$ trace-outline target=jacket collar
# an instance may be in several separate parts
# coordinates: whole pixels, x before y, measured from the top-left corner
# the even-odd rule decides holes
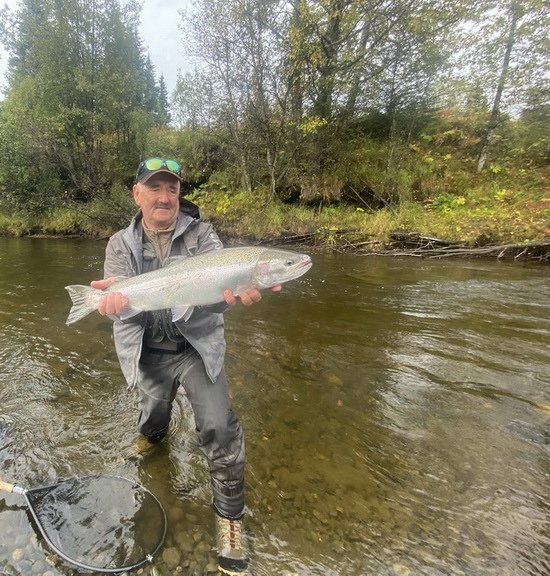
[[[135,260],[138,264],[138,274],[142,272],[141,267],[141,255],[143,231],[142,221],[143,215],[140,209],[133,218],[130,224],[124,232],[124,236],[127,238],[129,246],[133,253]],[[200,211],[198,206],[188,200],[182,198],[180,201],[180,209],[174,232],[173,238],[180,237],[192,223],[200,219]]]

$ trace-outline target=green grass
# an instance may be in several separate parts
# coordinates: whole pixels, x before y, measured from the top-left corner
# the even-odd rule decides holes
[[[216,227],[224,236],[266,239],[288,236],[310,235],[316,243],[326,245],[347,245],[367,241],[380,244],[387,242],[393,232],[415,232],[419,234],[472,245],[492,243],[523,243],[543,240],[550,235],[550,195],[543,186],[528,187],[521,182],[505,186],[501,182],[490,180],[458,193],[443,192],[422,202],[407,201],[375,211],[345,205],[329,206],[322,209],[267,201],[266,191],[256,190],[253,194],[211,189],[197,191],[191,199],[201,206],[203,213],[215,223]]]
[[[446,240],[463,242],[470,245],[493,243],[523,243],[539,241],[550,237],[550,192],[541,181],[534,182],[528,178],[493,179],[489,178],[456,192],[439,190],[435,195],[422,201],[406,201],[379,210],[343,205],[312,207],[270,200],[267,189],[258,189],[251,193],[213,184],[197,190],[189,198],[200,206],[204,217],[211,220],[220,234],[227,238],[239,238],[253,242],[301,235],[314,244],[326,246],[351,247],[361,242],[368,242],[374,246],[386,243],[393,232],[413,232]],[[39,215],[20,212],[12,216],[0,210],[0,234],[14,236],[37,234],[104,237],[125,226],[136,209],[128,191],[116,186],[107,196],[97,198],[87,205],[75,205],[53,208]]]

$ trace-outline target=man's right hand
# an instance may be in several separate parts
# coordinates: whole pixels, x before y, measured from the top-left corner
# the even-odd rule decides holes
[[[120,292],[110,292],[105,294],[101,299],[98,306],[98,311],[102,316],[120,315],[128,304],[128,298]],[[111,277],[106,279],[93,281],[90,284],[92,288],[103,290],[107,288],[119,278]]]

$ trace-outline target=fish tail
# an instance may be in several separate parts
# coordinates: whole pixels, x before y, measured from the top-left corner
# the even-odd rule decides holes
[[[67,326],[83,318],[96,309],[96,306],[90,296],[95,292],[100,292],[99,290],[83,285],[72,285],[64,287],[68,292],[73,304],[66,322]]]

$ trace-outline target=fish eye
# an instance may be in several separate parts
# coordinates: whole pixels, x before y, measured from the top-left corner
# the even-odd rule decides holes
[[[285,264],[287,266],[292,266],[293,262],[292,260],[287,260]]]

